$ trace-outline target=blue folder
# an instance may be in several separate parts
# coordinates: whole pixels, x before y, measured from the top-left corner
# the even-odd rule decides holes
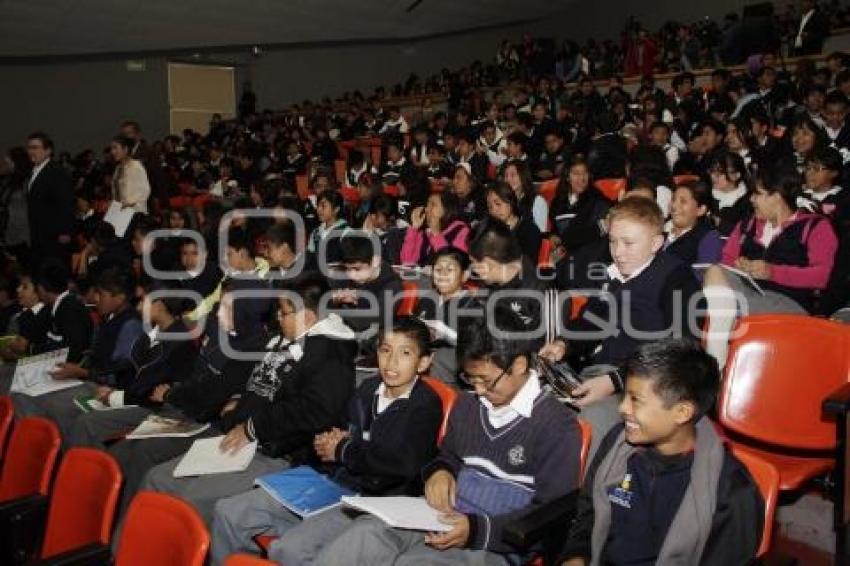
[[[351,490],[341,486],[324,475],[319,473],[309,466],[300,466],[262,476],[255,480],[255,484],[262,488],[273,498],[292,512],[302,517],[306,517],[323,511],[340,503],[342,497],[357,494]]]

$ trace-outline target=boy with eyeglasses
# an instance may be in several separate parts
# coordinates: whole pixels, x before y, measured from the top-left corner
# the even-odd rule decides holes
[[[461,395],[453,408],[438,457],[423,470],[426,499],[431,506],[442,512],[441,520],[453,527],[449,532],[433,533],[394,529],[372,516],[358,517],[343,534],[327,544],[314,562],[326,566],[364,564],[504,564],[521,562],[520,551],[502,540],[503,528],[512,520],[577,488],[579,481],[581,435],[574,413],[541,388],[537,372],[531,369],[533,348],[523,337],[524,325],[510,309],[497,307],[491,320],[476,319],[461,327],[458,346],[458,360],[463,369],[462,377],[474,388],[474,394]]]

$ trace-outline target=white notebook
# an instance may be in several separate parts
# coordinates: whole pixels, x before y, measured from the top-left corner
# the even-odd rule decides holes
[[[252,442],[244,446],[235,453],[223,453],[219,447],[224,436],[205,438],[196,440],[172,473],[175,478],[245,471],[254,457],[257,447],[257,442]]]
[[[390,526],[395,528],[431,532],[449,532],[454,526],[443,523],[439,519],[441,512],[430,506],[424,498],[420,497],[394,496],[386,497],[342,496],[342,503],[347,506],[376,516]]]
[[[69,349],[65,348],[59,350],[48,352],[22,359],[17,362],[10,390],[11,392],[20,393],[32,396],[39,396],[64,389],[81,385],[82,381],[75,379],[58,380],[51,377],[49,372],[55,369],[57,365],[66,361]]]
[[[103,220],[113,226],[115,231],[116,236],[120,238],[124,236],[129,225],[136,211],[131,207],[126,208],[122,207],[121,203],[116,201],[112,201],[105,215]]]

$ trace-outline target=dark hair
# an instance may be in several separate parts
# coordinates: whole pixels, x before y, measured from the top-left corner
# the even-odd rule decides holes
[[[192,304],[191,300],[183,296],[172,296],[165,291],[173,291],[181,289],[179,285],[167,282],[161,282],[151,279],[141,284],[146,295],[155,292],[166,292],[156,297],[155,301],[161,302],[168,313],[173,317],[179,317],[191,308]],[[222,293],[226,292],[223,283],[222,288]]]
[[[771,195],[779,193],[782,198],[792,211],[797,209],[797,199],[800,195],[802,190],[802,179],[800,174],[795,167],[789,164],[773,167],[760,168],[756,176],[756,186]]]
[[[513,213],[518,217],[521,216],[519,201],[517,195],[507,183],[499,181],[493,184],[485,190],[485,196],[490,193],[494,193],[499,199],[509,204]]]
[[[116,267],[111,267],[102,271],[98,276],[95,283],[95,287],[100,290],[108,292],[114,295],[124,295],[126,299],[130,300],[134,296],[135,280],[127,270]]]
[[[708,172],[717,169],[722,170],[724,174],[728,179],[730,170],[737,172],[739,175],[739,182],[748,183],[748,170],[745,162],[743,158],[740,154],[726,150],[721,150],[715,154],[708,164]]]
[[[438,198],[443,209],[443,215],[440,221],[440,229],[444,230],[450,225],[461,218],[462,206],[459,198],[452,191],[443,191],[439,193],[434,193],[428,197],[434,197]]]
[[[532,344],[526,339],[516,337],[525,335],[526,328],[518,315],[502,304],[497,304],[493,312],[493,317],[489,324],[485,317],[465,318],[459,329],[456,353],[459,367],[463,367],[466,363],[476,361],[487,361],[506,371],[518,357],[524,356],[530,361],[533,350]]]
[[[842,92],[838,90],[834,90],[827,95],[825,99],[824,105],[835,104],[841,104],[845,106],[849,104],[847,96]]]
[[[372,239],[363,233],[359,233],[351,231],[339,239],[341,256],[343,263],[371,263],[376,251],[374,248]]]
[[[813,162],[818,163],[828,170],[840,173],[843,168],[843,160],[839,151],[832,147],[821,147],[823,148],[818,148],[811,154],[807,160],[807,162]]]
[[[375,197],[370,201],[369,208],[369,213],[374,214],[383,214],[389,219],[396,219],[398,215],[398,206],[395,198],[389,195],[382,194]]]
[[[688,190],[694,200],[697,202],[698,206],[705,206],[709,212],[711,211],[713,206],[713,198],[711,189],[704,181],[689,181],[681,183],[677,183],[673,189],[673,193],[680,188]]]
[[[39,131],[31,133],[27,138],[27,141],[36,140],[40,141],[46,150],[50,150],[52,152],[54,148],[54,144],[52,140],[46,133]]]
[[[435,265],[439,259],[446,257],[452,259],[458,263],[463,271],[466,271],[469,267],[471,262],[468,254],[462,250],[452,246],[446,246],[433,253],[431,257],[431,266]]]
[[[523,194],[519,201],[520,208],[530,213],[532,209],[534,200],[537,194],[532,175],[531,170],[527,163],[523,161],[514,159],[507,162],[504,171],[506,172],[509,167],[514,167],[520,179]]]
[[[294,252],[296,251],[296,231],[292,221],[288,221],[275,223],[268,227],[265,234],[268,244],[279,246],[285,244]]]
[[[288,286],[287,290],[299,297],[305,309],[315,312],[318,312],[324,297],[330,288],[326,277],[319,273],[313,272],[307,272],[294,279],[293,283]],[[286,299],[286,294],[282,296]]]
[[[125,150],[129,151],[133,147],[134,141],[127,137],[121,135],[117,135],[112,138],[112,142],[121,145]]]
[[[50,257],[43,261],[34,276],[33,281],[35,285],[40,286],[46,291],[52,293],[59,294],[67,290],[70,273],[68,268],[65,263],[56,258]]]
[[[255,252],[253,239],[247,229],[239,227],[231,227],[228,231],[227,238],[227,246],[237,251],[244,250],[251,256],[253,257]]]
[[[343,198],[339,192],[334,190],[325,190],[320,193],[317,197],[317,206],[318,202],[323,200],[329,203],[333,209],[336,209],[338,215],[342,210],[344,202]]]
[[[552,205],[553,210],[559,209],[562,206],[566,206],[569,202],[569,196],[572,192],[569,176],[573,167],[580,166],[584,166],[588,174],[588,186],[587,190],[591,190],[594,187],[592,174],[589,165],[583,156],[577,156],[572,159],[568,165],[562,168],[559,179]]]
[[[653,389],[663,400],[666,408],[680,402],[691,402],[695,407],[694,422],[708,412],[714,404],[720,381],[720,373],[716,359],[695,344],[692,340],[682,339],[670,339],[640,344],[626,363],[627,378],[649,379],[653,381]]]
[[[818,123],[813,120],[809,112],[804,112],[797,115],[794,119],[791,126],[788,130],[788,133],[791,137],[796,130],[804,128],[808,129],[814,133],[815,137],[814,150],[829,145],[829,141],[826,132],[822,129]]]
[[[423,321],[418,318],[410,316],[403,316],[395,319],[390,326],[384,327],[379,334],[379,344],[382,343],[386,335],[390,333],[402,334],[416,343],[419,350],[420,357],[429,355],[431,352],[431,334],[429,328]]]
[[[507,136],[506,140],[522,147],[523,152],[527,151],[529,141],[527,137],[524,133],[518,132],[513,132]]]
[[[470,238],[469,247],[469,257],[479,260],[488,257],[499,263],[504,264],[519,260],[523,254],[515,236],[508,226],[501,222],[488,219],[478,224]]]

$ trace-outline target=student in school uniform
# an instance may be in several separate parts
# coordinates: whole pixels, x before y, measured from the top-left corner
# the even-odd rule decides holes
[[[44,347],[34,353],[69,347],[68,361],[76,363],[80,361],[90,346],[93,332],[93,325],[88,310],[79,298],[68,289],[69,271],[62,262],[45,261],[33,277],[38,295],[50,312],[50,323]]]
[[[321,224],[312,231],[307,243],[307,251],[313,254],[319,254],[322,241],[328,240],[325,249],[325,259],[329,262],[339,261],[339,242],[340,232],[348,228],[348,222],[341,217],[344,203],[342,196],[336,191],[324,191],[317,196],[316,213]]]
[[[430,194],[426,206],[414,209],[411,215],[411,225],[407,228],[400,256],[401,264],[423,266],[428,265],[432,254],[446,246],[450,246],[466,250],[469,227],[460,218],[460,202],[457,196],[449,192],[445,192]]]
[[[381,182],[385,185],[396,185],[400,179],[411,174],[410,171],[414,166],[404,155],[401,141],[393,138],[388,141],[385,145],[386,157],[387,159],[380,171]]]
[[[347,427],[330,429],[315,436],[313,444],[319,462],[315,466],[338,483],[362,495],[420,495],[422,491],[421,468],[436,456],[436,439],[442,416],[441,401],[432,389],[419,378],[427,373],[430,362],[430,333],[425,324],[415,318],[401,318],[380,333],[378,349],[378,375],[369,378],[360,385],[349,403]],[[345,531],[355,519],[338,506],[303,519],[288,510],[261,489],[254,490],[221,500],[216,505],[212,529],[211,561],[214,566],[220,564],[233,552],[252,552],[256,547],[252,537],[258,534],[277,535],[269,550],[269,558],[281,563],[300,564],[312,561],[325,543]]]
[[[345,275],[332,281],[333,293],[330,303],[337,308],[337,312],[350,327],[359,332],[367,330],[371,325],[391,319],[395,305],[395,299],[402,289],[401,281],[390,265],[383,261],[379,250],[374,248],[372,240],[364,234],[352,233],[341,239],[341,264]]]
[[[0,358],[8,362],[13,362],[19,358],[35,351],[43,349],[47,339],[47,334],[50,324],[50,311],[41,300],[32,278],[29,274],[23,273],[19,275],[16,293],[16,300],[21,310],[14,315],[5,331],[6,335],[15,337],[9,343],[0,348]]]
[[[501,179],[510,186],[516,194],[521,217],[530,218],[542,233],[548,232],[548,205],[545,199],[538,194],[533,182],[531,171],[526,163],[517,161],[510,161],[504,166]]]
[[[532,219],[528,216],[522,216],[516,194],[508,184],[503,182],[498,182],[487,189],[486,195],[489,217],[506,225],[514,235],[524,256],[536,265],[542,241],[542,233]]]
[[[725,365],[729,333],[739,312],[748,313],[783,313],[806,314],[815,307],[815,293],[827,286],[838,245],[836,234],[828,218],[797,209],[797,200],[800,195],[801,178],[792,165],[759,171],[752,197],[754,216],[739,223],[723,247],[721,263],[743,271],[756,281],[763,291],[759,292],[741,277],[716,265],[705,271],[704,284],[709,316],[707,350],[718,359],[721,366]]]
[[[477,150],[476,136],[469,130],[464,130],[457,135],[457,160],[455,164],[468,163],[472,174],[479,182],[483,182],[486,178],[487,164],[487,157]]]
[[[813,213],[823,214],[834,221],[847,215],[850,210],[850,192],[839,184],[843,163],[839,151],[831,147],[824,147],[815,150],[806,162],[805,169],[805,181],[802,195],[798,201],[798,207]]]
[[[94,397],[113,411],[93,411],[80,415],[73,424],[68,444],[72,447],[83,446],[105,449],[105,442],[136,427],[157,408],[149,399],[156,387],[163,383],[182,380],[191,370],[197,355],[197,350],[192,334],[181,318],[186,306],[182,297],[170,297],[164,294],[154,297],[147,295],[140,304],[142,315],[152,327],[150,331],[138,337],[130,348],[128,359],[131,367],[110,385],[100,385],[96,388]],[[163,286],[150,286],[148,291],[166,293],[173,289]]]
[[[558,563],[567,566],[584,566],[588,564],[749,564],[754,560],[760,541],[765,505],[758,488],[746,468],[734,457],[705,414],[712,408],[721,377],[716,361],[692,343],[684,340],[668,340],[640,345],[627,362],[625,395],[618,408],[623,422],[607,433],[587,473],[572,523]]]
[[[579,156],[562,170],[549,213],[555,245],[564,247],[567,254],[573,254],[584,246],[597,241],[604,235],[604,221],[611,204],[594,185],[587,162]]]
[[[216,288],[222,280],[223,274],[216,262],[200,249],[196,240],[192,238],[184,238],[179,245],[181,266],[185,272],[185,277],[179,280],[180,288],[197,293],[202,298],[209,296]]]
[[[370,515],[358,517],[339,537],[327,541],[312,563],[328,566],[379,564],[426,564],[457,565],[522,563],[521,553],[502,539],[503,530],[511,520],[577,488],[579,481],[580,432],[574,413],[541,388],[537,372],[532,369],[532,349],[522,335],[524,326],[510,310],[497,308],[489,322],[479,318],[461,328],[458,346],[458,357],[465,379],[474,390],[474,394],[462,394],[454,405],[438,457],[423,470],[425,496],[429,505],[441,512],[443,520],[453,528],[446,533],[427,533],[393,529]],[[464,500],[476,502],[477,508],[462,504]]]
[[[212,521],[214,506],[219,499],[244,492],[252,488],[254,480],[259,476],[304,463],[311,453],[314,435],[344,425],[346,406],[354,390],[354,333],[336,315],[320,316],[320,306],[328,289],[326,281],[321,276],[304,276],[293,285],[289,293],[280,295],[278,318],[282,334],[273,338],[263,359],[255,368],[242,395],[233,407],[221,416],[220,428],[227,433],[220,445],[221,451],[234,453],[253,441],[258,442],[258,452],[245,471],[186,478],[174,478],[173,473],[181,457],[152,468],[145,477],[140,489],[171,493],[191,503],[208,524]]]
[[[429,180],[436,181],[447,182],[452,178],[454,169],[446,160],[446,152],[445,147],[436,143],[431,143],[428,148],[428,164],[426,170]]]
[[[594,432],[594,448],[602,437],[617,422],[615,393],[623,390],[622,365],[640,343],[661,336],[690,336],[694,332],[689,307],[699,290],[699,285],[690,267],[671,254],[660,253],[664,242],[662,214],[656,203],[648,198],[633,196],[622,200],[609,214],[609,248],[613,261],[604,271],[605,277],[592,279],[593,291],[579,318],[566,323],[567,337],[559,337],[544,346],[539,354],[554,362],[568,358],[573,368],[580,372],[584,383],[575,391],[575,403],[582,408],[582,415],[590,422]]]
[[[840,152],[845,161],[850,160],[850,126],[847,121],[848,112],[850,112],[850,102],[845,94],[837,90],[831,92],[826,96],[823,110],[824,128],[829,144]]]
[[[563,131],[558,127],[554,126],[550,126],[546,131],[544,135],[544,145],[545,149],[541,155],[534,172],[534,178],[543,181],[558,178],[563,168],[570,162],[571,156],[565,146],[565,140]]]
[[[490,164],[498,168],[506,160],[507,142],[503,132],[498,127],[496,123],[490,120],[486,120],[480,124],[480,136],[478,140],[479,147],[485,150],[485,154]]]
[[[740,221],[751,216],[752,210],[747,183],[748,176],[746,167],[740,155],[729,152],[721,151],[714,158],[708,169],[712,187],[712,196],[715,202],[711,208],[713,212],[713,219],[721,236],[727,238]]]
[[[390,265],[399,265],[401,261],[401,251],[408,225],[398,218],[398,206],[395,198],[387,195],[379,195],[370,201],[367,215],[362,228],[364,232],[375,234],[380,241],[382,260]]]
[[[678,257],[687,265],[710,263],[715,263],[720,260],[723,244],[720,234],[710,223],[709,214],[712,197],[707,185],[701,182],[686,182],[678,185],[674,190],[671,205],[671,218],[665,239],[664,251]]]
[[[257,303],[246,299],[234,300],[234,280],[227,280],[222,285],[222,295],[214,317],[208,320],[198,356],[184,378],[158,385],[151,393],[148,400],[164,416],[211,424],[211,434],[218,434],[220,418],[228,404],[235,405],[237,397],[244,393],[245,385],[256,363],[251,356],[232,356],[228,352],[252,353],[263,352],[269,338],[264,319],[266,313],[256,310]],[[185,438],[157,438],[138,440],[122,440],[109,447],[109,451],[119,464],[125,479],[120,508],[120,517],[138,490],[145,475],[153,467],[185,453],[194,441],[195,437]]]
[[[429,130],[424,126],[421,125],[414,128],[412,141],[407,153],[408,159],[416,166],[426,168],[429,166],[429,147],[432,142]]]
[[[84,413],[74,404],[75,397],[95,395],[98,385],[114,384],[126,380],[131,367],[130,354],[133,345],[144,332],[138,314],[130,302],[134,294],[134,283],[131,276],[122,270],[113,268],[103,272],[95,285],[97,310],[102,321],[98,328],[85,359],[78,362],[68,361],[59,364],[50,374],[55,379],[81,379],[83,384],[35,397],[17,393],[13,398],[24,413],[46,416],[52,419],[60,429],[65,447],[69,446],[75,421]],[[87,311],[83,311],[87,322],[91,320]]]
[[[463,219],[470,226],[483,219],[487,216],[487,206],[485,193],[478,179],[473,176],[471,168],[468,164],[459,164],[454,169],[452,180],[451,191],[460,199]]]

